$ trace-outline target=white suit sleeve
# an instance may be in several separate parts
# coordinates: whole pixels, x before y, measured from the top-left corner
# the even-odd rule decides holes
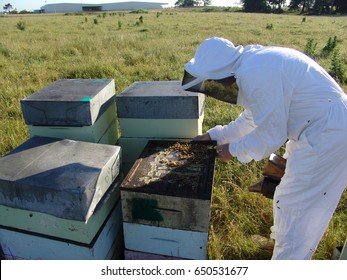
[[[281,74],[278,70],[266,69],[256,69],[251,69],[239,76],[239,81],[238,81],[240,92],[243,96],[245,109],[245,115],[240,114],[243,120],[236,119],[234,123],[232,122],[227,126],[218,131],[217,135],[224,135],[224,141],[229,144],[229,150],[232,155],[236,157],[242,162],[248,162],[252,160],[261,160],[277,150],[287,139],[287,110],[284,102],[283,83]],[[242,134],[239,126],[243,124],[246,125],[243,136],[233,138],[233,136]],[[247,116],[252,116],[253,124],[252,124]],[[215,130],[212,134],[214,136]]]
[[[211,139],[217,141],[218,145],[226,144],[239,139],[251,131],[255,128],[251,112],[248,110],[244,110],[238,117],[237,119],[229,123],[229,125],[219,125],[207,131],[210,135]]]

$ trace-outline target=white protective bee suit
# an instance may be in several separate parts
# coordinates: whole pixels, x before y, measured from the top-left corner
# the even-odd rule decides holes
[[[285,174],[275,192],[273,201],[274,223],[271,229],[275,244],[272,259],[311,259],[331,219],[347,183],[347,97],[341,88],[329,74],[312,59],[293,49],[278,47],[266,47],[258,45],[241,46],[235,47],[230,41],[214,37],[206,40],[199,46],[193,59],[185,65],[185,70],[201,81],[205,79],[220,79],[234,74],[238,88],[237,104],[245,109],[237,119],[224,126],[220,125],[208,130],[211,139],[221,144],[229,143],[229,152],[240,161],[246,163],[252,160],[261,160],[277,150],[285,143],[287,163]],[[183,89],[189,88],[190,84]]]

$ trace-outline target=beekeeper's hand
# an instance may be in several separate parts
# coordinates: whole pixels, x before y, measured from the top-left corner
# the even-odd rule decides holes
[[[226,144],[215,146],[216,151],[217,155],[217,159],[218,158],[223,161],[226,162],[230,161],[232,158],[232,156],[229,151],[229,145],[228,143]]]
[[[193,141],[211,141],[210,135],[208,133],[204,133],[206,134],[199,135],[193,138]]]

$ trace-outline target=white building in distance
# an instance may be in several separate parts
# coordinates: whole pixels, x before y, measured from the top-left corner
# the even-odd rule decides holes
[[[143,2],[139,2],[133,1],[135,2],[120,2],[116,3],[94,4],[85,4],[71,3],[67,3],[47,4],[41,7],[40,12],[43,13],[57,13],[80,12],[106,11],[128,10],[147,9],[160,9],[169,4],[165,3]]]

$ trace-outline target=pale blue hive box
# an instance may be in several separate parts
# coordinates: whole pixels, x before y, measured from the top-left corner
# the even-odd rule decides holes
[[[202,124],[204,116],[205,95],[198,93],[190,92],[182,90],[180,81],[151,81],[147,82],[135,82],[118,95],[116,96],[117,114],[121,129],[122,137],[142,137],[165,138],[192,138],[202,132]]]
[[[119,146],[106,145],[45,137],[33,137],[0,159],[0,245],[7,259],[108,259],[121,256],[123,249],[123,241],[119,186],[122,179],[120,175],[120,164],[121,150]]]

